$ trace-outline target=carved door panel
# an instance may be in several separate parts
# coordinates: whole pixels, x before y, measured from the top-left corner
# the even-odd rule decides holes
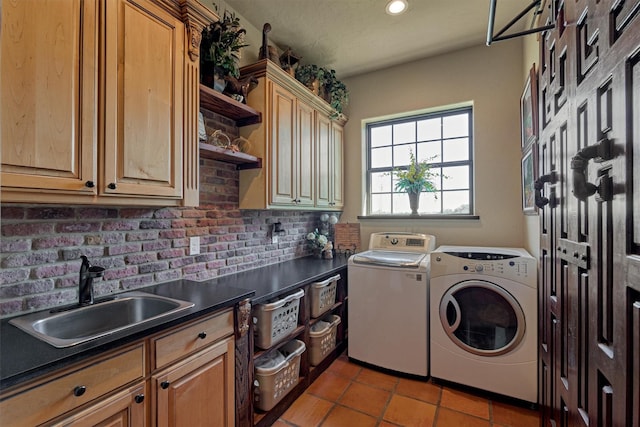
[[[555,0],[557,28],[540,36],[540,123],[539,161],[542,193],[549,201],[541,213],[540,354],[540,396],[544,425],[569,426],[639,426],[640,290],[640,196],[640,157],[640,1]]]

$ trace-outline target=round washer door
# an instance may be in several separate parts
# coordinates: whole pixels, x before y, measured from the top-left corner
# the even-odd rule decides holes
[[[454,343],[463,349],[473,354],[485,356],[498,356],[509,352],[521,342],[525,333],[525,320],[524,313],[518,302],[508,291],[496,284],[490,282],[478,280],[469,280],[458,283],[450,288],[444,295],[441,300],[439,309],[440,319],[445,332]]]

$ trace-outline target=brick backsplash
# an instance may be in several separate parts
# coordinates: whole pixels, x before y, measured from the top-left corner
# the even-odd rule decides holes
[[[207,159],[200,159],[200,206],[196,208],[147,208],[29,205],[6,204],[1,206],[0,273],[0,318],[74,302],[78,296],[79,256],[86,255],[92,263],[106,268],[103,278],[93,283],[96,296],[129,290],[182,278],[200,281],[304,256],[309,253],[305,243],[305,235],[319,224],[320,212],[242,210],[238,208],[238,174],[234,165]],[[287,233],[280,236],[277,244],[271,244],[271,224],[279,220]],[[189,239],[193,236],[200,236],[200,255],[189,255]]]

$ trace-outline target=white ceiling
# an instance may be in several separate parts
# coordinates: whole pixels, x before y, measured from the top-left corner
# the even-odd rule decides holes
[[[302,63],[313,64],[335,69],[339,78],[346,77],[471,46],[486,44],[490,0],[409,0],[409,10],[400,16],[390,16],[385,13],[386,0],[225,0],[226,4],[261,31],[264,23],[269,22],[273,28],[268,35],[269,41],[283,49],[290,46],[294,52],[303,57]],[[529,5],[532,0],[497,0],[496,19],[494,34]],[[532,13],[518,22],[520,28],[529,27],[531,23]]]

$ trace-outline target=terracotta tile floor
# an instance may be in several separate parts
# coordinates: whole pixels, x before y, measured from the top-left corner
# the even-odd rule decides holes
[[[280,427],[294,426],[301,427],[369,427],[417,426],[451,427],[538,427],[540,423],[538,411],[511,405],[479,395],[425,381],[419,381],[388,375],[350,362],[344,353],[299,397],[273,426]]]

